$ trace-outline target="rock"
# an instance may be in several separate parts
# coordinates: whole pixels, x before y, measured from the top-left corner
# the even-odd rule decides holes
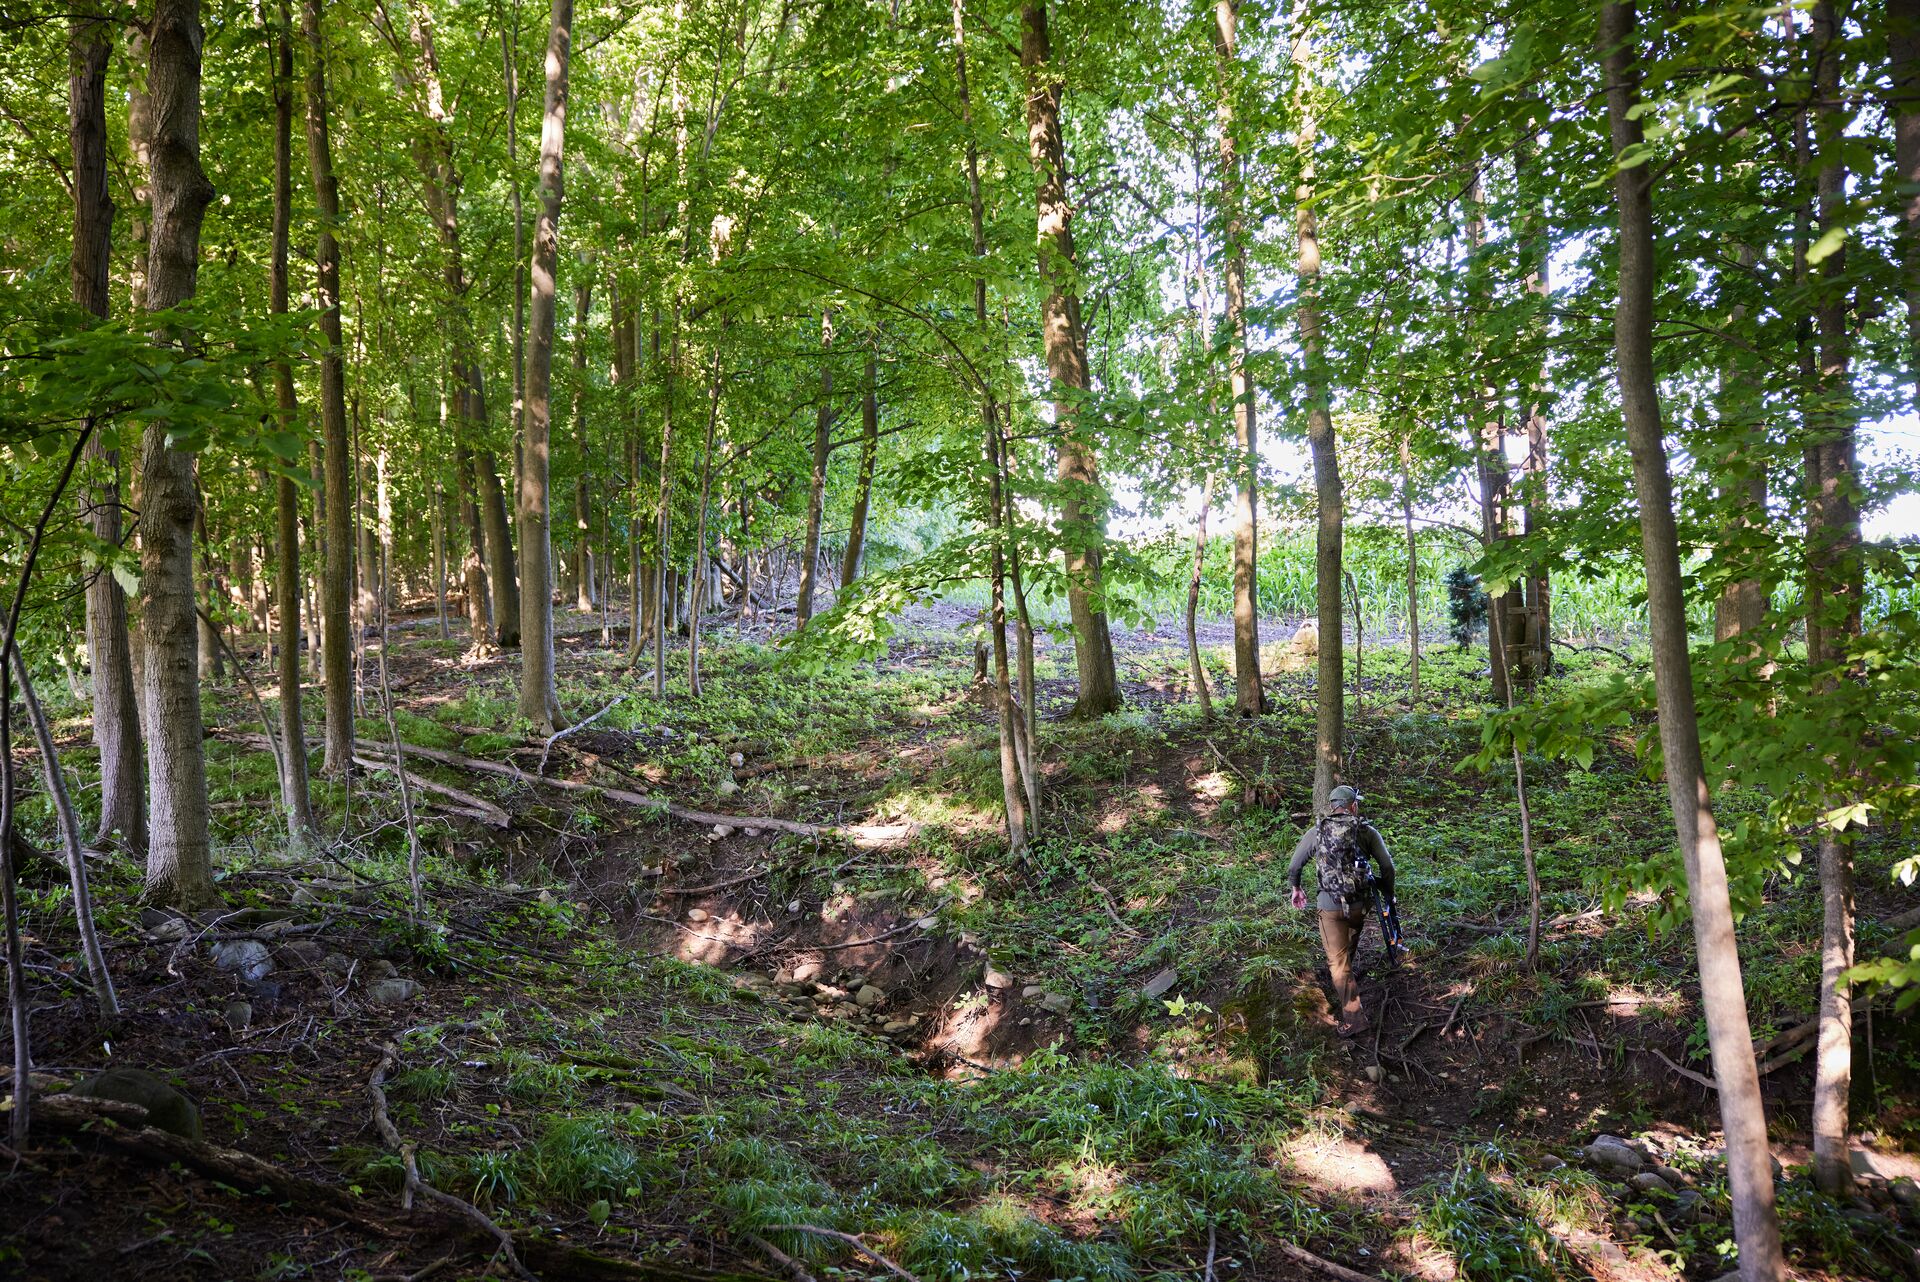
[[[816,981],[822,973],[823,967],[819,961],[804,961],[793,967],[792,978],[794,982],[801,983]]]
[[[707,922],[711,916],[708,911],[698,908],[691,908],[686,911],[685,917],[688,922],[697,924]]]
[[[354,969],[354,962],[343,953],[328,953],[321,963],[324,972],[333,978],[344,980]]]
[[[989,962],[985,971],[984,981],[987,987],[993,989],[1011,989],[1017,984],[1013,977],[997,969],[993,964]]]
[[[884,990],[872,984],[862,984],[855,993],[854,1000],[862,1008],[871,1009],[883,1003],[887,997]]]
[[[249,1001],[237,1000],[228,1004],[223,1012],[225,1020],[231,1028],[237,1031],[249,1027],[252,1023],[253,1009]]]
[[[1656,1161],[1649,1165],[1650,1172],[1657,1176],[1672,1188],[1678,1189],[1691,1183],[1688,1177],[1676,1169],[1663,1163]]]
[[[1018,1022],[1019,1027],[1028,1027],[1032,1025],[1033,1021],[1032,1017],[1022,1017]]]
[[[1380,1065],[1374,1064],[1366,1066],[1365,1073],[1369,1080],[1373,1082],[1378,1083],[1384,1079],[1385,1073],[1383,1068]]]
[[[398,973],[393,961],[383,958],[374,958],[363,963],[361,970],[362,974],[372,980],[389,979],[396,977]]]
[[[421,985],[413,980],[401,978],[386,978],[369,985],[366,991],[366,997],[370,1002],[380,1005],[398,1005],[414,999],[423,992]]]
[[[729,797],[739,793],[739,785],[730,777],[721,780],[715,789],[718,796]]]
[[[111,1100],[135,1105],[146,1109],[148,1125],[189,1139],[200,1140],[203,1134],[199,1108],[194,1102],[157,1075],[137,1068],[116,1067],[107,1069],[75,1087],[71,1093],[78,1096]]]
[[[1698,1217],[1701,1212],[1704,1196],[1694,1189],[1682,1189],[1676,1195],[1673,1207],[1668,1214],[1669,1219],[1676,1223],[1687,1223]]]
[[[268,946],[256,939],[215,942],[211,950],[216,966],[222,970],[237,971],[248,981],[258,981],[274,971],[274,963]]]
[[[1911,1210],[1920,1202],[1920,1186],[1911,1178],[1903,1176],[1891,1181],[1888,1190],[1893,1200],[1903,1208]]]
[[[1538,1169],[1545,1171],[1552,1171],[1565,1168],[1567,1164],[1565,1160],[1556,1155],[1548,1154],[1540,1159],[1537,1164]]]
[[[924,932],[933,930],[938,924],[938,917],[934,914],[917,919],[915,923],[916,928]]]
[[[724,839],[733,835],[736,830],[732,825],[722,823],[715,825],[711,831],[712,838],[716,840]]]
[[[1628,1181],[1628,1186],[1639,1193],[1671,1195],[1673,1191],[1672,1186],[1653,1171],[1645,1171],[1634,1175]]]
[[[1029,1000],[1041,997],[1046,993],[1044,986],[1037,984],[1028,984],[1022,988],[1022,997]]]
[[[1072,1008],[1073,1000],[1069,995],[1060,993],[1045,993],[1040,999],[1040,1005],[1046,1010],[1054,1014],[1065,1014]]]
[[[1178,982],[1178,972],[1176,967],[1168,966],[1149,979],[1142,987],[1141,991],[1143,996],[1149,999],[1158,999]]]
[[[282,969],[314,971],[323,968],[327,954],[319,943],[309,940],[295,940],[281,945],[274,953],[275,960]]]
[[[907,1019],[893,1019],[885,1022],[882,1027],[882,1032],[889,1035],[910,1031],[915,1027],[914,1021]]]
[[[743,836],[750,838],[758,838],[761,834],[761,830],[756,827],[748,827],[743,830]]]
[[[1637,1152],[1616,1137],[1602,1135],[1581,1151],[1585,1161],[1603,1175],[1621,1179],[1638,1173],[1645,1163]]]
[[[168,917],[151,928],[150,932],[153,938],[162,942],[178,942],[187,938],[192,929],[191,923],[181,917]]]
[[[745,762],[745,757],[743,753],[737,751],[730,754],[728,760],[731,767],[738,768],[744,766]]]

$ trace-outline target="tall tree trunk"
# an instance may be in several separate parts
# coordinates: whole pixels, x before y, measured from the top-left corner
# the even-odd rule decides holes
[[[338,190],[330,150],[325,48],[322,32],[322,0],[303,0],[303,23],[308,52],[306,83],[306,133],[318,224],[315,262],[323,351],[321,361],[321,416],[324,451],[325,563],[322,580],[323,604],[325,773],[338,775],[350,771],[354,737],[352,602],[354,527],[340,306],[340,258],[335,229],[340,220]]]
[[[1899,240],[1909,327],[1907,373],[1913,405],[1920,409],[1920,0],[1886,0],[1890,68],[1893,90],[1888,107],[1895,135],[1894,196],[1899,218]]]
[[[1236,517],[1233,538],[1233,611],[1235,667],[1235,714],[1254,717],[1267,710],[1260,669],[1257,611],[1257,514],[1258,446],[1254,391],[1247,371],[1248,327],[1246,312],[1247,260],[1243,186],[1234,130],[1234,95],[1240,74],[1237,62],[1237,19],[1240,0],[1215,0],[1214,38],[1220,77],[1219,129],[1220,197],[1224,213],[1225,253],[1225,286],[1229,332],[1229,372],[1234,410]]]
[[[1202,487],[1195,525],[1193,562],[1188,585],[1184,621],[1190,679],[1203,723],[1213,720],[1212,696],[1197,637],[1197,614],[1203,576],[1209,510],[1212,502],[1213,477],[1208,476]]]
[[[218,583],[214,570],[205,516],[204,494],[199,492],[196,465],[195,533],[196,547],[194,591],[197,599],[203,606],[197,613],[196,624],[198,631],[198,669],[201,680],[216,684],[224,678],[224,662],[214,620],[220,608]]]
[[[688,667],[690,695],[702,694],[699,657],[703,607],[708,588],[707,528],[714,469],[714,443],[722,396],[722,349],[726,325],[723,318],[720,337],[715,340],[709,377],[710,399],[701,457],[701,476],[700,495],[696,511],[694,547],[694,570],[689,591]]]
[[[1325,364],[1319,286],[1322,263],[1314,201],[1317,124],[1310,102],[1310,80],[1314,73],[1313,55],[1306,35],[1296,37],[1292,55],[1301,76],[1299,147],[1302,165],[1296,215],[1300,295],[1297,312],[1300,342],[1306,363],[1307,418],[1316,494],[1316,608],[1318,632],[1313,804],[1319,814],[1342,774],[1344,757],[1344,623],[1342,613],[1343,532],[1343,491],[1331,413],[1329,377]]]
[[[664,695],[667,636],[672,623],[670,606],[671,544],[672,455],[674,420],[675,373],[679,354],[679,310],[676,306],[673,319],[673,331],[662,372],[662,400],[663,410],[659,468],[660,485],[656,512],[655,563],[652,577],[654,588],[650,612],[655,651],[654,690],[656,698]],[[656,359],[659,354],[656,323]]]
[[[1808,617],[1810,660],[1816,669],[1815,688],[1826,693],[1829,702],[1850,665],[1850,645],[1860,632],[1863,589],[1854,403],[1850,377],[1851,339],[1848,328],[1851,286],[1846,275],[1845,244],[1823,259],[1815,293],[1819,362],[1810,448],[1818,452],[1820,466],[1808,503],[1809,574],[1819,582],[1820,617]],[[1818,844],[1823,906],[1822,960],[1812,1125],[1815,1184],[1836,1198],[1854,1187],[1847,1137],[1853,1047],[1851,992],[1845,977],[1854,960],[1853,852],[1850,838],[1823,824]],[[1842,150],[1848,114],[1841,101],[1841,31],[1832,0],[1815,0],[1812,8],[1816,146],[1820,161],[1817,183],[1818,212],[1823,236],[1845,216],[1846,173]]]
[[[507,167],[514,233],[512,323],[512,402],[510,421],[517,422],[523,412],[526,384],[525,344],[527,295],[526,256],[524,241],[524,212],[517,158],[517,113],[520,94],[518,82],[517,47],[519,32],[520,3],[516,0],[512,8],[512,20],[501,24],[503,79],[507,109],[506,132]],[[543,120],[543,155],[546,127]],[[548,69],[551,76],[551,43]]]
[[[491,605],[488,578],[484,563],[484,537],[475,490],[473,455],[456,439],[454,447],[456,470],[456,495],[457,505],[467,536],[467,545],[463,555],[462,568],[471,646],[487,644],[491,634]]]
[[[1688,881],[1704,1011],[1725,1133],[1740,1272],[1744,1282],[1775,1282],[1785,1276],[1764,1110],[1746,1005],[1722,848],[1703,766],[1690,666],[1685,600],[1652,348],[1655,279],[1652,166],[1619,167],[1613,180],[1619,223],[1619,296],[1614,324],[1617,371],[1639,506],[1660,736],[1671,805]],[[1635,11],[1632,4],[1611,0],[1602,9],[1599,33],[1613,154],[1618,158],[1643,146]]]
[[[994,540],[989,569],[992,598],[990,617],[994,658],[994,682],[1004,810],[1011,854],[1023,854],[1037,829],[1039,810],[1039,769],[1025,683],[1017,700],[1008,661],[1009,646],[1005,602],[1010,572],[1020,616],[1025,619],[1024,597],[1019,587],[1020,554],[1006,438],[1001,430],[997,401],[984,377],[978,388],[984,439],[984,458],[990,471],[988,515]],[[956,53],[956,89],[965,141],[964,170],[968,193],[972,255],[983,262],[988,252],[978,150],[971,107],[964,19],[964,0],[953,0],[952,13]],[[987,282],[984,269],[973,276],[974,321],[984,337],[988,322]],[[1028,656],[1023,648],[1020,660],[1022,674],[1027,670]]]
[[[1100,484],[1095,451],[1081,429],[1081,405],[1092,385],[1076,280],[1078,264],[1074,248],[1060,112],[1062,87],[1052,67],[1046,4],[1042,2],[1022,5],[1021,60],[1024,69],[1030,162],[1036,174],[1038,268],[1046,290],[1041,314],[1046,358],[1055,400],[1055,425],[1058,438],[1057,478],[1062,488],[1061,525],[1070,612],[1074,625],[1079,686],[1074,715],[1093,718],[1118,709],[1122,703],[1106,611],[1102,576],[1106,497]]]
[[[88,579],[85,597],[86,633],[92,684],[92,732],[100,759],[101,811],[96,844],[104,844],[116,833],[137,853],[146,848],[146,804],[138,707],[135,695],[125,593],[118,578],[104,565]],[[71,286],[75,303],[98,318],[108,316],[113,206],[108,187],[105,108],[106,82],[112,47],[108,26],[95,10],[85,8],[70,21],[70,124],[74,204]],[[81,513],[96,538],[117,549],[123,540],[118,449],[104,448],[97,432],[90,435],[86,458],[92,482],[80,490]]]
[[[862,401],[862,435],[855,496],[840,579],[842,591],[857,579],[862,565],[877,452],[878,433],[877,358],[870,350],[866,365],[865,384]]]
[[[287,748],[280,755],[280,804],[285,807],[288,835],[297,847],[317,831],[313,822],[313,798],[307,777],[307,724],[300,700],[300,489],[283,466],[275,477],[275,611],[278,616],[278,678],[280,682],[280,737]],[[267,307],[277,318],[286,315],[288,236],[294,220],[294,14],[288,0],[278,0],[273,69],[273,260],[267,276]],[[285,361],[274,361],[273,384],[282,433],[291,431],[301,411],[294,389],[294,368]]]
[[[576,288],[576,330],[572,358],[573,382],[571,400],[576,454],[579,462],[573,490],[575,538],[572,554],[572,574],[576,591],[576,609],[590,613],[596,606],[595,579],[595,558],[591,549],[590,489],[585,408],[587,325],[591,304],[592,274],[584,272]]]
[[[807,518],[796,604],[796,627],[804,627],[812,615],[820,551],[821,530],[831,445],[830,430],[833,424],[831,353],[834,335],[831,311],[823,311],[821,321],[821,343],[823,354],[821,373],[821,399],[816,416],[808,497]]]
[[[551,566],[550,509],[550,442],[553,352],[557,303],[558,227],[563,195],[563,161],[573,0],[553,0],[546,64],[546,85],[539,164],[540,202],[531,269],[530,351],[522,426],[523,459],[519,497],[520,554],[526,580],[521,595],[522,676],[519,711],[549,736],[566,726],[555,687],[552,597],[549,585]]]
[[[1739,563],[1744,567],[1755,562],[1754,552],[1741,544],[1766,525],[1768,482],[1764,450],[1766,439],[1760,388],[1753,374],[1731,362],[1720,373],[1718,416],[1728,443],[1718,470],[1723,477],[1720,496],[1729,509],[1725,534]],[[1764,621],[1766,602],[1764,583],[1756,577],[1741,577],[1725,584],[1715,605],[1715,641],[1726,641],[1759,628]],[[1741,243],[1736,252],[1742,268],[1751,268],[1758,261],[1754,246]],[[1730,327],[1739,328],[1747,318],[1747,305],[1736,301],[1728,310]]]
[[[520,645],[521,610],[521,587],[517,581],[512,523],[509,517],[497,459],[493,451],[481,450],[474,455],[478,491],[477,501],[484,540],[491,599],[495,643],[505,649]],[[485,421],[483,407],[475,421]]]
[[[166,421],[148,423],[143,438],[140,525],[147,723],[150,814],[145,894],[154,901],[194,910],[220,901],[210,868],[209,823],[197,657],[198,632],[193,585],[193,540],[197,501],[193,456],[169,445]],[[153,108],[152,199],[147,305],[150,312],[165,311],[189,299],[195,291],[202,220],[215,192],[200,163],[202,29],[199,0],[157,0],[149,34],[148,88]]]
[[[1419,613],[1419,569],[1418,548],[1413,516],[1412,464],[1410,442],[1407,435],[1402,435],[1398,443],[1401,472],[1401,495],[1403,520],[1407,549],[1408,628],[1410,645],[1410,704],[1417,708],[1420,698],[1421,639]]]

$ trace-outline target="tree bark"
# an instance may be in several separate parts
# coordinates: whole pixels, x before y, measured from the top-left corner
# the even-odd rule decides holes
[[[1191,683],[1203,722],[1211,722],[1213,718],[1212,696],[1197,637],[1197,614],[1203,576],[1209,510],[1212,502],[1213,479],[1210,475],[1203,484],[1195,524],[1193,563],[1187,590],[1184,624]]]
[[[655,648],[654,691],[656,698],[664,696],[667,636],[671,626],[670,587],[671,578],[670,557],[672,478],[672,452],[674,429],[675,368],[679,353],[679,311],[676,306],[673,321],[673,334],[662,371],[662,400],[663,410],[659,465],[659,492],[656,510],[653,586],[653,595],[648,616],[652,621],[653,644]],[[659,355],[656,323],[655,356]]]
[[[1830,704],[1851,663],[1850,644],[1860,634],[1863,588],[1854,405],[1851,381],[1850,293],[1844,244],[1823,260],[1815,293],[1819,361],[1810,448],[1818,453],[1819,468],[1808,503],[1809,574],[1819,581],[1819,617],[1808,617],[1810,659],[1815,669],[1815,687]],[[1847,1141],[1852,1055],[1852,1005],[1846,975],[1854,960],[1853,854],[1850,838],[1823,824],[1818,845],[1823,911],[1820,1019],[1812,1113],[1815,1183],[1836,1198],[1850,1193],[1854,1184]],[[1840,27],[1832,0],[1816,0],[1812,8],[1816,149],[1821,161],[1817,181],[1818,214],[1823,234],[1845,215],[1846,172],[1841,150],[1847,115],[1840,98]]]
[[[1230,382],[1234,409],[1236,517],[1233,538],[1233,611],[1235,667],[1235,714],[1252,717],[1268,710],[1261,677],[1257,611],[1257,514],[1258,446],[1254,391],[1247,371],[1248,327],[1246,312],[1247,253],[1241,168],[1234,131],[1234,90],[1238,80],[1237,27],[1239,0],[1215,0],[1213,33],[1220,76],[1219,130],[1220,198],[1224,213],[1225,266]]]
[[[1401,492],[1403,523],[1407,547],[1408,628],[1410,645],[1410,703],[1417,708],[1421,692],[1420,682],[1421,642],[1419,611],[1419,565],[1417,540],[1413,516],[1412,464],[1410,442],[1407,435],[1402,435],[1398,443],[1401,472]]]
[[[1099,480],[1096,454],[1082,427],[1082,405],[1092,385],[1081,313],[1060,113],[1062,87],[1052,67],[1046,4],[1042,2],[1022,5],[1021,60],[1026,76],[1026,109],[1030,162],[1036,174],[1038,268],[1045,290],[1041,316],[1047,365],[1054,392],[1058,458],[1056,476],[1061,488],[1061,529],[1070,610],[1074,628],[1079,686],[1074,715],[1097,718],[1122,706],[1103,594],[1103,555],[1106,497]]]
[[[477,500],[484,541],[490,590],[495,644],[506,649],[520,645],[521,609],[521,586],[517,583],[512,523],[509,517],[496,456],[492,451],[482,450],[474,454],[478,491]],[[481,403],[475,422],[484,422],[485,410]],[[479,370],[475,364],[473,377],[477,379]]]
[[[1677,535],[1653,358],[1653,302],[1656,273],[1651,166],[1619,167],[1613,179],[1619,222],[1619,292],[1615,321],[1616,363],[1640,515],[1659,726],[1669,794],[1688,882],[1704,1008],[1724,1127],[1741,1277],[1747,1282],[1772,1282],[1785,1276],[1764,1112],[1741,976],[1725,864],[1702,759],[1694,698]],[[1599,32],[1613,153],[1616,159],[1643,146],[1634,6],[1612,0],[1602,9]]]
[[[140,519],[145,700],[148,713],[150,825],[145,894],[154,901],[193,910],[219,902],[210,867],[209,824],[197,658],[198,638],[193,582],[193,538],[197,503],[193,456],[168,444],[168,423],[156,420],[147,425],[143,439]],[[200,163],[201,55],[203,40],[199,0],[157,0],[149,33],[148,85],[154,124],[151,146],[152,206],[146,303],[150,313],[171,309],[194,294],[204,213],[215,193]]]
[[[96,844],[106,844],[116,832],[135,852],[144,852],[147,843],[145,783],[125,592],[111,569],[102,565],[88,579],[85,597],[86,635],[92,686],[92,732],[100,759],[101,811]],[[109,314],[112,225],[115,211],[108,185],[105,104],[107,75],[112,46],[108,26],[95,10],[85,9],[71,20],[69,129],[73,169],[74,219],[71,289],[75,303],[102,320]],[[92,481],[79,492],[82,517],[102,543],[118,549],[123,539],[118,449],[106,447],[97,431],[90,436],[86,457]]]
[[[584,272],[576,288],[576,330],[572,358],[573,383],[571,397],[575,449],[579,461],[573,489],[575,537],[572,553],[572,576],[574,580],[576,609],[588,613],[596,608],[596,560],[591,548],[590,474],[585,410],[587,327],[591,305],[592,273]]]
[[[463,555],[462,568],[471,645],[478,646],[488,643],[491,633],[491,605],[488,578],[484,563],[484,538],[475,491],[473,455],[456,438],[454,449],[456,472],[457,505],[467,536],[467,545]]]
[[[831,311],[823,311],[821,321],[821,343],[823,354],[821,373],[821,400],[817,411],[808,496],[807,518],[796,603],[796,628],[804,627],[812,616],[820,549],[821,530],[831,445],[830,430],[834,421],[832,410],[832,371],[830,360],[834,335]]]
[[[1299,147],[1302,169],[1296,197],[1299,282],[1298,329],[1306,367],[1307,422],[1316,493],[1316,609],[1318,630],[1313,805],[1317,814],[1342,775],[1344,756],[1344,623],[1342,614],[1343,494],[1331,411],[1329,381],[1325,366],[1319,288],[1322,263],[1314,204],[1316,121],[1308,98],[1307,81],[1315,72],[1307,37],[1296,38],[1292,55],[1301,78]]]
[[[839,585],[843,590],[857,579],[862,566],[878,441],[877,358],[870,351],[867,361],[862,406],[862,437],[855,496]]]
[[[282,466],[275,480],[276,528],[277,541],[274,589],[278,631],[277,678],[283,743],[281,790],[291,840],[297,846],[315,834],[305,742],[300,654],[302,581],[300,549],[300,488]],[[278,0],[274,48],[273,93],[275,112],[273,215],[269,286],[271,314],[282,317],[288,310],[293,100],[293,28],[289,0]],[[282,432],[292,432],[299,412],[292,366],[282,359],[274,364],[276,400]]]
[[[1890,68],[1893,91],[1888,107],[1895,137],[1894,196],[1899,219],[1899,242],[1909,326],[1907,373],[1913,405],[1920,409],[1920,0],[1886,0]]]
[[[354,527],[340,306],[340,256],[335,230],[340,221],[338,189],[331,159],[325,49],[322,32],[322,0],[303,0],[303,23],[308,52],[306,83],[306,131],[317,218],[316,266],[321,335],[324,345],[321,361],[321,419],[324,450],[325,564],[322,578],[323,616],[325,738],[324,771],[334,776],[351,770],[353,726],[353,638],[351,632]]]
[[[552,597],[549,583],[551,566],[550,457],[553,352],[557,306],[558,226],[563,196],[563,159],[573,11],[573,0],[553,0],[546,64],[546,83],[539,166],[540,196],[531,266],[530,346],[522,423],[523,454],[519,496],[520,555],[526,580],[521,595],[522,678],[518,711],[549,736],[566,727],[555,687]]]
[[[1758,382],[1751,373],[1730,362],[1720,375],[1718,412],[1728,444],[1720,465],[1722,501],[1730,508],[1725,529],[1730,551],[1743,568],[1754,560],[1753,552],[1740,544],[1744,536],[1766,525],[1768,481],[1764,452],[1766,434]],[[1715,639],[1723,642],[1758,629],[1764,621],[1766,598],[1764,583],[1756,577],[1741,577],[1725,584],[1715,605]],[[1729,326],[1737,328],[1746,322],[1747,306],[1737,301],[1728,308]],[[1736,250],[1741,266],[1751,268],[1758,259],[1754,247],[1743,243]]]

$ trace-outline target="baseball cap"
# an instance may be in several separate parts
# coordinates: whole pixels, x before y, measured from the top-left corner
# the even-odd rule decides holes
[[[1357,802],[1361,799],[1361,794],[1353,787],[1346,785],[1342,785],[1333,789],[1328,796],[1328,805],[1333,806],[1343,806]]]

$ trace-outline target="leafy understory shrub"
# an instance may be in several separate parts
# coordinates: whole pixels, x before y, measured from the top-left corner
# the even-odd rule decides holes
[[[1137,1274],[1124,1253],[1112,1243],[1074,1241],[1034,1218],[1016,1199],[998,1196],[965,1213],[912,1211],[894,1217],[887,1226],[902,1265],[926,1282],[969,1282],[988,1277],[1057,1279],[1061,1282],[1130,1282]]]

